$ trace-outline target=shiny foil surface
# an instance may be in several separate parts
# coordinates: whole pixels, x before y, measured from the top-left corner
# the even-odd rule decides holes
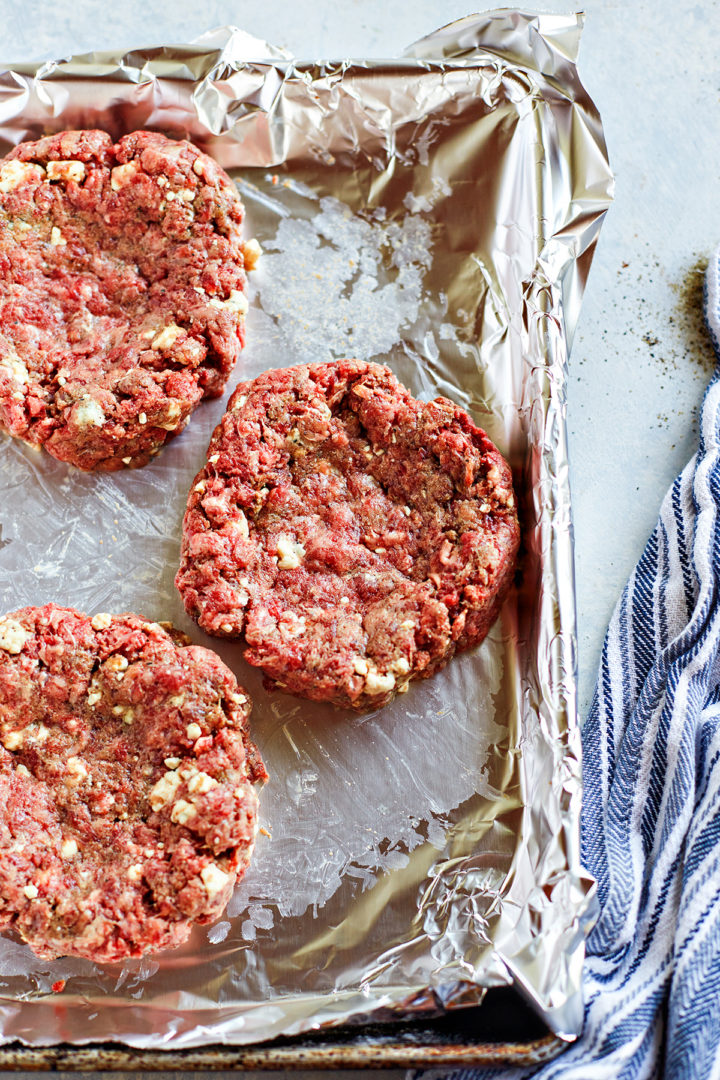
[[[576,659],[571,521],[565,429],[565,364],[598,231],[613,187],[599,117],[578,79],[575,63],[583,18],[503,10],[470,17],[430,35],[394,61],[299,62],[233,28],[216,31],[191,45],[89,55],[41,66],[22,65],[0,73],[0,149],[65,128],[102,127],[115,137],[142,127],[193,140],[233,174],[247,207],[247,235],[259,238],[265,253],[251,277],[246,346],[229,387],[268,368],[351,355],[386,362],[418,398],[446,395],[471,413],[513,465],[524,539],[516,586],[487,641],[376,713],[355,715],[262,689],[260,674],[244,663],[240,644],[207,638],[185,615],[173,584],[186,496],[227,398],[199,406],[186,430],[142,470],[85,475],[7,436],[0,436],[0,611],[53,601],[89,612],[130,610],[174,623],[221,655],[254,697],[252,729],[272,777],[261,795],[261,832],[250,869],[218,924],[197,929],[184,948],[123,964],[99,966],[84,960],[40,961],[12,933],[0,937],[0,1020],[3,1040],[38,1045],[112,1040],[147,1049],[247,1043],[354,1020],[477,1004],[487,988],[516,983],[556,1034],[573,1039],[582,1021],[580,975],[593,889],[579,862],[580,748],[575,699]]]

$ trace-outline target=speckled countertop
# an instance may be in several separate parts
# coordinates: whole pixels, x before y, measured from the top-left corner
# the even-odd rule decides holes
[[[617,184],[616,198],[602,231],[571,356],[568,407],[576,547],[581,716],[587,712],[604,631],[616,599],[653,526],[662,496],[695,449],[697,410],[714,362],[701,314],[702,272],[720,237],[720,5],[707,0],[585,0],[587,19],[580,56],[580,74],[601,112]],[[94,50],[189,40],[211,27],[231,23],[303,57],[393,56],[421,35],[472,10],[468,0],[449,0],[441,7],[429,0],[406,4],[375,0],[206,0],[202,5],[181,0],[128,0],[113,6],[102,0],[81,0],[49,6],[41,0],[1,0],[3,61],[38,59]],[[573,4],[548,0],[537,8],[559,13]]]

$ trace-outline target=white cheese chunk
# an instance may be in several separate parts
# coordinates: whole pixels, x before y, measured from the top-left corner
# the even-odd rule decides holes
[[[18,621],[8,617],[0,617],[0,649],[12,654],[19,654],[31,635]]]
[[[157,811],[174,799],[181,782],[181,778],[176,771],[167,771],[156,783],[152,789],[149,796],[151,806],[153,811]]]
[[[11,160],[0,168],[0,192],[7,193],[15,190],[23,183],[32,178],[41,178],[45,171],[39,166],[15,160]]]
[[[219,310],[226,310],[235,314],[244,315],[247,313],[249,306],[248,300],[243,292],[239,290],[232,290],[227,300],[221,300],[217,298],[210,299],[209,305]]]
[[[246,516],[242,511],[239,511],[237,518],[232,523],[233,529],[240,535],[243,540],[249,540],[249,528]]]
[[[21,385],[26,384],[29,380],[29,372],[27,367],[23,361],[15,354],[10,356],[4,356],[0,357],[0,368],[7,370],[14,382]]]
[[[69,787],[74,787],[79,785],[88,775],[88,770],[84,761],[76,756],[72,756],[67,759],[66,764],[67,774],[64,780],[64,784]]]
[[[212,899],[224,890],[226,886],[231,879],[231,875],[225,873],[219,869],[216,864],[210,863],[201,870],[200,876],[210,899]]]
[[[173,822],[184,825],[193,817],[197,814],[197,809],[192,803],[181,799],[174,804],[170,815]]]
[[[386,693],[393,689],[395,685],[395,677],[392,673],[383,674],[377,671],[369,671],[365,681],[365,689],[368,694],[375,694]]]
[[[187,783],[188,791],[192,794],[203,794],[209,791],[213,788],[217,786],[218,782],[211,776],[203,772],[199,771],[190,778]]]
[[[129,665],[128,659],[123,654],[112,654],[105,663],[105,667],[110,671],[119,673],[125,671]]]
[[[74,858],[78,852],[78,846],[76,841],[72,838],[67,838],[61,843],[60,853],[62,858],[68,860]]]
[[[57,161],[50,161],[47,165],[47,178],[50,180],[57,180],[74,181],[79,183],[86,177],[86,168],[83,162],[73,160],[61,160]]]
[[[111,172],[111,187],[113,191],[119,191],[129,183],[137,173],[139,167],[137,161],[132,161],[125,164],[114,167]]]
[[[294,541],[288,537],[281,536],[277,543],[278,567],[282,569],[293,569],[299,567],[306,552],[304,546],[298,541]]]
[[[102,427],[105,421],[105,415],[100,405],[93,398],[88,395],[84,395],[75,407],[74,412],[75,423],[81,427],[87,427],[91,426]]]
[[[251,271],[255,269],[262,253],[262,248],[258,241],[253,238],[246,242],[243,246],[244,263],[246,271]]]
[[[151,346],[152,350],[159,350],[171,348],[176,341],[184,332],[182,328],[172,321],[171,323],[166,326],[156,335],[152,341]]]

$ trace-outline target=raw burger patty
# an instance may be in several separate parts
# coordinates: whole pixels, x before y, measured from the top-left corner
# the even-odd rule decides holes
[[[480,643],[495,618],[512,578],[519,536],[510,469],[488,438],[461,409],[441,397],[428,404],[415,400],[386,367],[352,360],[270,371],[236,389],[209,446],[207,465],[194,480],[185,517],[181,565],[176,580],[187,610],[208,633],[230,636],[244,634],[248,647],[244,658],[265,671],[270,685],[318,700],[361,709],[383,705],[414,678],[427,676],[442,667],[455,652]]]
[[[220,394],[244,344],[245,267],[251,268],[259,250],[253,241],[244,248],[241,236],[243,208],[233,182],[213,161],[190,144],[145,131],[127,135],[115,144],[105,132],[94,130],[58,134],[17,146],[0,165],[0,427],[80,468],[109,470],[145,464],[167,439],[181,430],[201,398]]]
[[[108,962],[180,944],[189,936],[193,923],[208,923],[221,915],[237,879],[247,867],[256,832],[257,797],[251,784],[267,775],[247,732],[249,698],[214,652],[188,644],[184,636],[131,614],[86,616],[73,610],[50,606],[23,609],[0,619],[0,929],[14,928],[40,957],[50,959],[68,954]]]

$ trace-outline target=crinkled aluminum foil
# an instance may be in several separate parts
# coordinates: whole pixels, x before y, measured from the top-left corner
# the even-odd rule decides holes
[[[185,616],[173,586],[186,493],[225,403],[201,405],[187,430],[142,471],[86,476],[7,437],[0,436],[0,611],[53,600],[89,611],[129,609],[174,622],[221,653],[256,698],[253,728],[272,776],[261,803],[264,827],[254,861],[222,920],[173,953],[103,968],[81,960],[40,961],[9,934],[0,939],[0,1020],[4,1039],[35,1045],[110,1040],[156,1048],[256,1041],[390,1010],[427,1010],[479,1002],[486,988],[515,982],[557,1033],[572,1039],[581,1026],[580,973],[591,887],[579,864],[580,748],[575,705],[575,625],[565,419],[565,363],[599,226],[611,198],[612,181],[598,115],[577,78],[575,63],[582,18],[501,11],[467,18],[429,36],[393,62],[300,63],[236,30],[216,31],[195,44],[13,68],[0,76],[0,148],[63,128],[101,126],[115,136],[142,126],[194,139],[233,173],[246,201],[249,227],[266,251],[252,279],[247,347],[232,382],[273,366],[349,355],[386,360],[418,397],[441,393],[467,407],[510,459],[516,475],[525,544],[520,582],[486,643],[378,713],[356,717],[278,694],[266,695],[235,644],[207,639]]]

